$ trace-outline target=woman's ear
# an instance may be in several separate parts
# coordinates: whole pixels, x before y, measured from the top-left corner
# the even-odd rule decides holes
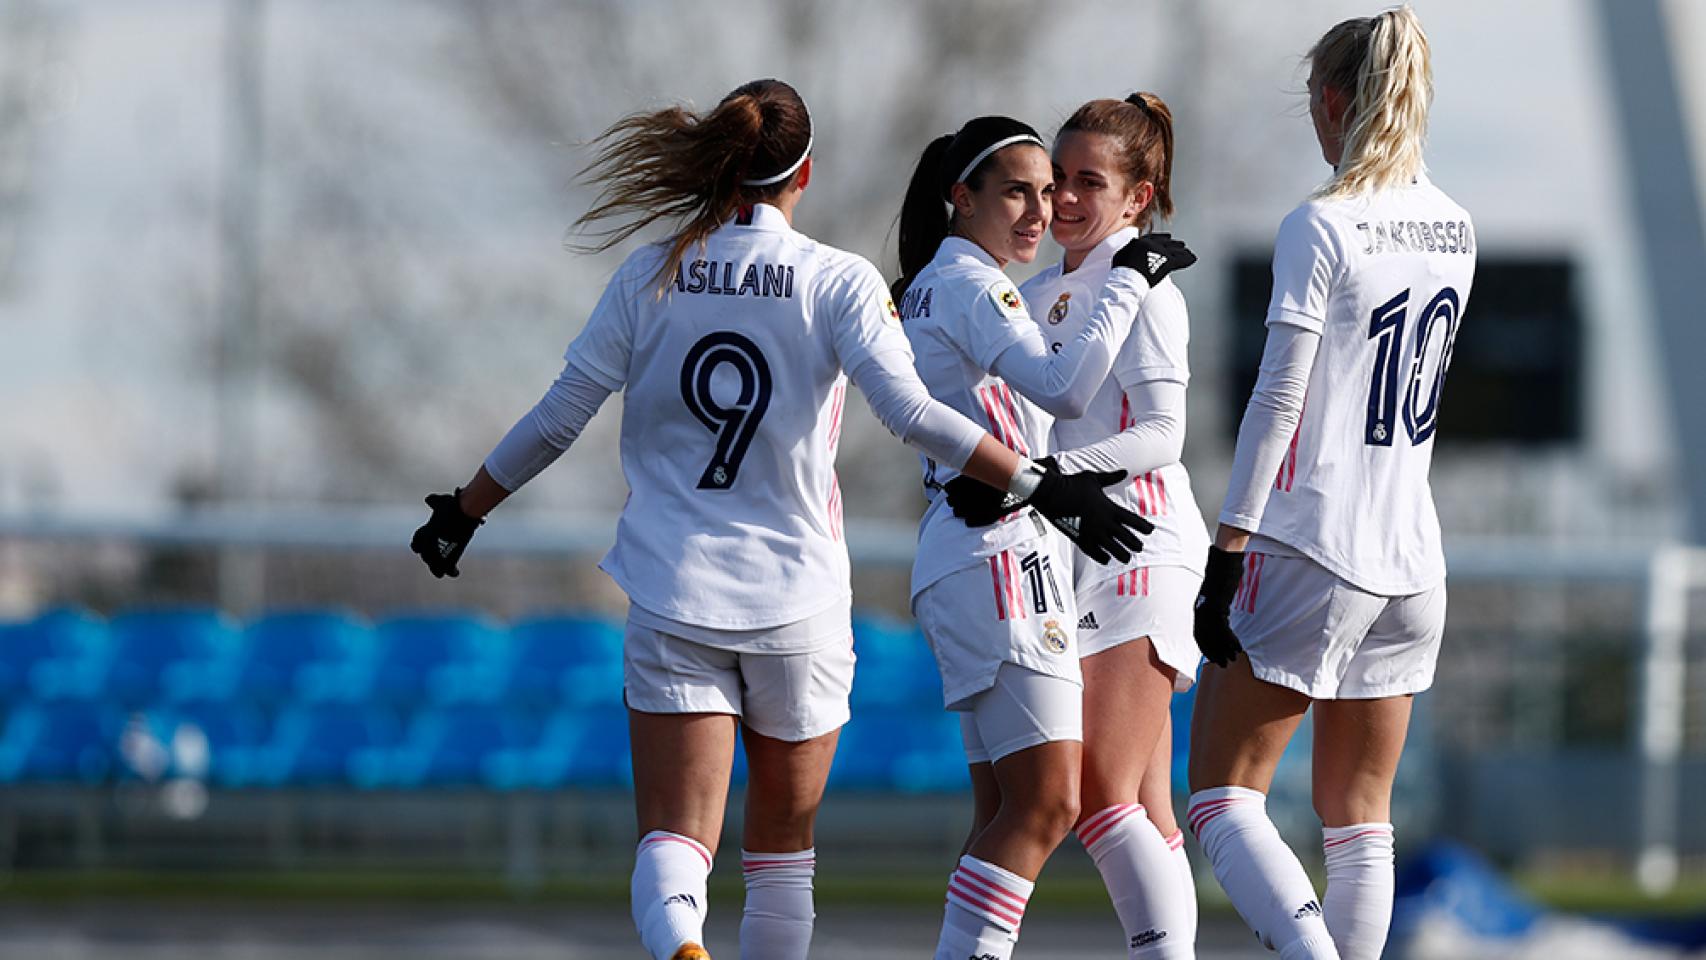
[[[1129,220],[1135,223],[1152,202],[1155,195],[1155,188],[1152,182],[1146,180],[1139,183],[1132,192],[1128,202],[1127,215]]]
[[[962,219],[971,219],[975,213],[975,203],[971,189],[964,182],[953,184],[950,191],[951,202],[954,208],[955,215]]]

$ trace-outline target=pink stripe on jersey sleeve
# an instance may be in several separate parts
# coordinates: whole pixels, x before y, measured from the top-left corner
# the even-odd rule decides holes
[[[1028,447],[1023,438],[1023,433],[1018,424],[1016,404],[1009,387],[1006,383],[1002,382],[999,389],[1004,401],[1004,406],[1009,424],[1013,430],[1013,435],[1017,444],[1016,451],[1022,455],[1029,455]]]

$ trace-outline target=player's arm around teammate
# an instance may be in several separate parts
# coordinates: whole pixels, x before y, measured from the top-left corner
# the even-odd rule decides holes
[[[1077,818],[1081,699],[1071,598],[1069,548],[1053,531],[1010,501],[994,524],[972,528],[955,517],[942,489],[958,481],[952,470],[926,461],[925,486],[932,500],[921,527],[913,578],[914,610],[941,668],[947,708],[961,713],[969,761],[991,763],[1002,801],[984,829],[972,839],[951,880],[937,958],[1008,957],[1036,875]],[[982,117],[929,145],[913,176],[901,217],[901,313],[921,377],[935,397],[984,424],[1021,454],[1046,448],[1050,408],[1081,410],[1087,396],[1081,378],[1103,379],[1143,297],[1169,270],[1193,260],[1182,245],[1159,239],[1140,246],[1109,282],[1123,291],[1099,302],[1083,334],[1054,355],[1044,344],[1003,267],[1033,259],[1049,220],[1051,176],[1041,140],[1029,126],[1005,117]],[[1121,478],[1116,472],[1072,474],[1108,484]],[[1128,551],[1091,552],[1092,556],[1130,560]]]
[[[1096,543],[1129,536],[1098,487],[1037,468],[925,391],[880,274],[864,259],[817,243],[792,229],[792,215],[811,179],[812,122],[803,102],[789,85],[769,79],[744,85],[702,116],[677,108],[630,117],[609,130],[590,173],[605,191],[582,222],[627,221],[603,234],[604,247],[667,215],[683,218],[670,239],[638,250],[617,271],[547,395],[500,442],[464,489],[427,498],[434,512],[411,544],[435,574],[455,576],[461,553],[486,513],[564,452],[610,393],[623,389],[622,461],[630,492],[613,548],[602,565],[631,598],[624,654],[640,840],[632,884],[633,917],[646,950],[659,960],[702,958],[707,878],[719,840],[738,724],[750,765],[743,852],[748,897],[740,938],[743,957],[785,960],[805,957],[812,931],[813,826],[840,728],[847,718],[852,669],[849,574],[833,463],[849,375],[886,427],[928,455],[1078,520]]]
[[[1056,420],[1053,430],[1054,457],[1066,470],[1119,470],[1129,476],[1114,498],[1157,526],[1131,564],[1099,565],[1078,556],[1074,576],[1084,694],[1084,750],[1078,835],[1105,880],[1132,958],[1188,958],[1194,956],[1196,893],[1171,801],[1169,704],[1173,693],[1192,684],[1200,657],[1191,636],[1191,613],[1209,540],[1183,464],[1189,325],[1184,297],[1170,279],[1150,293],[1082,417]],[[1053,149],[1054,205],[1053,236],[1066,252],[1062,262],[1042,271],[1020,289],[1052,348],[1074,338],[1106,283],[1115,253],[1150,227],[1157,215],[1171,217],[1172,115],[1159,96],[1139,93],[1124,100],[1093,100],[1072,113],[1057,135]],[[975,781],[991,777],[986,764],[974,767]],[[974,792],[986,798],[997,792],[985,787]]]
[[[1204,667],[1192,728],[1189,821],[1225,890],[1251,927],[1284,958],[1378,958],[1384,945],[1392,907],[1394,849],[1389,800],[1415,694],[1431,686],[1444,620],[1444,560],[1427,477],[1443,381],[1474,270],[1474,238],[1468,215],[1426,179],[1421,158],[1432,88],[1427,40],[1414,13],[1406,7],[1336,25],[1310,50],[1310,115],[1334,179],[1285,219],[1277,235],[1267,340],[1259,379],[1239,431],[1232,476],[1197,610],[1196,637],[1214,666]],[[1324,831],[1327,889],[1322,900],[1265,813],[1265,795],[1285,745],[1310,706],[1315,708],[1312,794]]]

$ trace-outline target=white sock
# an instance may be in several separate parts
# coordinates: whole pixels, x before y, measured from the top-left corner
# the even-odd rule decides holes
[[[1287,846],[1265,812],[1265,794],[1247,788],[1228,786],[1199,791],[1190,797],[1187,820],[1212,865],[1212,870],[1237,910],[1265,946],[1278,951],[1282,960],[1338,960],[1311,883],[1294,853]]]
[[[1322,904],[1328,929],[1343,960],[1378,960],[1384,948],[1392,913],[1394,892],[1394,835],[1390,823],[1363,823],[1348,826],[1324,828],[1322,837],[1328,883]]]
[[[631,885],[632,914],[643,945],[655,960],[669,960],[681,945],[688,942],[703,944],[703,927],[707,906],[707,880],[712,864],[711,853],[702,843],[685,836],[660,830],[647,833],[639,842]]]
[[[1008,960],[1016,943],[1026,904],[1035,884],[994,864],[967,855],[962,857],[949,883],[942,931],[934,956],[936,960]]]
[[[1171,860],[1171,851],[1141,804],[1125,803],[1108,807],[1083,820],[1075,832],[1100,873],[1127,938],[1129,957],[1133,960],[1170,960],[1193,957],[1192,932],[1187,930],[1186,892],[1178,887],[1176,869]]]
[[[746,899],[740,931],[740,947],[742,960],[805,960],[812,938],[814,917],[813,880],[815,869],[815,851],[808,850],[790,853],[755,853],[743,850],[742,859],[746,888]]]
[[[1180,888],[1184,893],[1184,900],[1187,912],[1186,917],[1186,932],[1190,940],[1194,944],[1197,931],[1199,918],[1197,889],[1191,864],[1185,849],[1185,838],[1183,828],[1175,831],[1171,836],[1164,838],[1168,845]]]

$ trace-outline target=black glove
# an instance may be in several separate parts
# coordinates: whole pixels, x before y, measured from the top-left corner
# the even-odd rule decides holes
[[[1108,499],[1102,488],[1122,481],[1127,475],[1122,471],[1062,473],[1053,459],[1045,456],[1035,462],[1045,470],[1036,489],[1026,503],[1035,508],[1092,560],[1103,565],[1115,559],[1124,564],[1143,548],[1140,536],[1152,533],[1155,528],[1150,521]]]
[[[476,530],[484,521],[467,516],[459,506],[460,487],[452,494],[433,494],[426,497],[425,502],[433,512],[429,520],[415,531],[410,543],[411,550],[420,556],[435,577],[458,577],[457,563]]]
[[[1112,266],[1130,268],[1143,275],[1152,288],[1171,272],[1186,268],[1195,263],[1197,258],[1182,241],[1176,240],[1166,233],[1154,233],[1139,237],[1127,243],[1112,258]]]
[[[1210,546],[1204,576],[1194,610],[1194,637],[1205,658],[1221,667],[1230,666],[1243,647],[1229,625],[1230,606],[1242,580],[1244,553],[1227,551]]]
[[[944,484],[943,489],[954,516],[964,520],[968,526],[977,527],[990,525],[1024,506],[1026,501],[1014,494],[991,486],[964,474],[959,474]],[[1052,462],[1051,458],[1040,458],[1038,462]]]

